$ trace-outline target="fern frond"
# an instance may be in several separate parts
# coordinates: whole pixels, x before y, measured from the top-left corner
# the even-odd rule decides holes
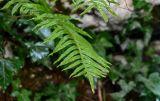
[[[110,63],[105,60],[97,54],[94,50],[91,45],[83,36],[91,37],[88,33],[77,27],[73,24],[71,22],[71,17],[60,14],[54,14],[50,12],[47,12],[51,10],[46,10],[45,11],[46,7],[41,5],[42,4],[32,2],[28,0],[12,0],[6,4],[3,9],[10,8],[8,7],[13,6],[12,10],[12,14],[14,14],[18,11],[22,14],[33,14],[34,17],[31,19],[38,23],[33,29],[33,31],[37,32],[42,29],[47,28],[49,28],[54,29],[52,33],[48,38],[44,40],[44,43],[48,42],[55,39],[60,39],[52,53],[49,55],[53,55],[54,53],[61,52],[60,56],[59,57],[54,63],[59,63],[58,67],[61,67],[63,71],[64,70],[69,70],[69,69],[73,70],[73,71],[70,76],[73,77],[85,76],[89,81],[91,86],[92,91],[94,92],[95,85],[94,84],[94,78],[99,78],[104,77],[108,74],[109,70],[109,67]],[[80,3],[83,0],[79,0]],[[87,8],[89,9],[93,8],[91,7],[92,8]],[[77,0],[76,3],[78,2]]]
[[[49,13],[50,10],[48,6],[48,8],[38,3],[34,3],[29,0],[11,0],[1,9],[6,9],[12,6],[13,6],[12,11],[12,15],[13,15],[17,12],[19,11],[21,15],[22,14],[24,15],[27,14],[36,15],[41,14],[47,12]]]
[[[87,7],[87,8],[80,14],[83,15],[88,12],[95,8],[95,10],[96,8],[106,23],[108,21],[108,17],[106,12],[108,11],[110,13],[115,16],[117,16],[117,14],[113,11],[112,10],[110,7],[110,3],[119,4],[114,0],[71,0],[73,1],[73,5],[74,7],[73,12],[79,9]]]

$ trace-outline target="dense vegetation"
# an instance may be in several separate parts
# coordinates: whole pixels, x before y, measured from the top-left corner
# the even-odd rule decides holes
[[[160,36],[159,38],[160,31],[159,24],[160,14],[159,10],[160,6],[146,0],[133,0],[132,4],[134,9],[132,11],[128,6],[127,1],[123,1],[127,8],[122,8],[129,11],[132,14],[126,19],[124,19],[116,23],[114,18],[120,19],[120,17],[114,9],[113,5],[119,7],[119,2],[112,0],[74,0],[70,1],[64,0],[2,0],[0,3],[1,7],[0,16],[0,91],[0,101],[79,101],[160,101],[160,68],[159,70],[160,58],[159,54]],[[100,24],[98,25],[86,26],[82,20],[85,14],[96,18],[92,21]]]

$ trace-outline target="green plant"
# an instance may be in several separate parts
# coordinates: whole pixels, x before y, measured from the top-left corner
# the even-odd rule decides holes
[[[22,69],[23,63],[23,62],[19,60],[19,59],[15,57],[16,58],[11,59],[5,58],[7,59],[0,59],[0,68],[1,66],[0,71],[0,82],[1,80],[0,84],[2,89],[7,89],[7,86],[12,82],[13,76],[13,74],[14,76],[16,72],[17,74],[17,72],[21,67]]]
[[[159,45],[160,47],[159,28],[159,17],[160,19],[159,11],[160,7],[147,2],[149,0],[133,0],[132,5],[135,9],[129,13],[133,13],[128,20],[124,20],[117,25],[118,29],[112,29],[100,31],[102,29],[107,26],[101,26],[101,21],[99,14],[106,22],[108,19],[106,13],[110,13],[107,10],[110,6],[108,1],[106,0],[108,5],[106,6],[103,0],[73,0],[75,1],[67,0],[18,0],[14,1],[10,0],[0,0],[0,5],[2,6],[7,3],[11,2],[8,7],[0,11],[0,87],[0,100],[3,100],[4,96],[9,100],[12,98],[19,101],[28,100],[47,101],[72,101],[76,100],[85,101],[97,101],[102,99],[105,101],[111,98],[117,101],[159,101],[160,97],[160,79],[160,55],[159,57],[160,52]],[[80,44],[80,49],[83,50],[83,54],[88,55],[89,52],[91,48],[87,50],[82,47],[84,42],[86,48],[86,40],[89,45],[93,45],[99,55],[107,59],[112,63],[111,69],[107,68],[104,69],[100,63],[95,70],[99,69],[110,70],[108,77],[97,81],[97,78],[102,78],[99,75],[102,71],[98,74],[94,72],[93,74],[94,84],[97,84],[96,93],[92,94],[87,83],[79,77],[78,79],[68,79],[68,74],[72,73],[85,63],[81,63],[68,70],[65,70],[72,64],[80,63],[80,59],[69,63],[70,64],[62,65],[67,62],[65,61],[69,54],[76,54],[78,49],[74,42]],[[88,21],[88,16],[94,20],[97,24],[98,29],[95,30],[94,26],[85,27],[84,19]],[[72,15],[78,17],[82,23],[72,18]],[[67,35],[66,42],[68,43],[59,44]],[[85,31],[84,31],[74,25],[79,25],[83,27]],[[101,61],[93,59],[93,61],[99,64]],[[79,13],[83,14],[87,13],[86,15],[79,17]],[[108,25],[114,28],[111,21]],[[83,39],[83,43],[79,40],[79,36]],[[77,85],[72,84],[71,80],[77,83]],[[54,66],[51,61],[56,61]],[[89,63],[88,58],[84,60]],[[59,69],[64,71],[65,73],[60,72]],[[71,34],[75,38],[70,38]],[[46,56],[50,53],[50,58]],[[61,68],[56,69],[57,65]],[[83,68],[80,72],[85,70]],[[123,11],[124,9],[118,8]],[[45,43],[42,43],[43,39]],[[79,96],[76,96],[77,92]],[[132,0],[125,1],[129,2]],[[107,73],[107,71],[102,73]]]
[[[21,88],[21,82],[18,78],[17,80],[15,80],[12,82],[13,90],[11,94],[11,96],[18,98],[17,99],[17,101],[30,101],[30,97],[32,93],[32,92],[26,89]]]
[[[63,100],[68,101],[76,101],[76,97],[77,93],[75,88],[75,84],[73,83],[69,83],[65,84],[61,84],[57,85],[53,84],[49,84],[44,88],[36,93],[35,96],[34,101],[41,101],[44,96],[46,100],[47,101],[65,101]]]
[[[53,51],[50,55],[52,55],[58,52],[60,53],[58,59],[53,63],[59,63],[58,67],[62,67],[63,69],[61,70],[66,70],[71,69],[73,70],[72,74],[69,76],[74,77],[84,76],[89,80],[91,87],[92,91],[94,92],[95,85],[94,82],[94,78],[98,78],[105,77],[107,73],[108,75],[110,63],[108,62],[100,56],[95,52],[91,45],[84,37],[91,38],[93,38],[88,33],[84,31],[80,28],[76,27],[72,22],[73,19],[71,17],[61,14],[59,14],[55,13],[55,11],[51,9],[47,3],[43,0],[37,0],[33,1],[27,0],[11,0],[2,8],[3,10],[7,9],[12,8],[11,13],[13,15],[19,14],[22,16],[27,17],[34,21],[37,25],[33,28],[33,31],[37,33],[41,30],[45,28],[51,29],[52,33],[49,37],[44,40],[44,44],[53,40],[58,40],[58,41],[54,50]],[[114,15],[117,15],[110,9],[109,4],[112,3],[117,3],[113,0],[108,1],[102,0],[91,0],[86,2],[85,0],[73,0],[73,4],[75,8],[74,11],[85,6],[88,6],[88,8],[82,12],[82,15],[94,8],[96,8],[100,13],[104,20],[107,22],[108,18],[105,12],[107,10]]]
[[[114,0],[87,0],[89,1],[83,0],[73,0],[73,3],[74,7],[73,11],[77,11],[75,10],[80,9],[86,6],[88,7],[80,14],[83,15],[88,12],[92,10],[94,8],[98,10],[100,14],[103,18],[106,23],[108,20],[108,16],[106,15],[106,11],[108,11],[113,15],[117,16],[115,12],[111,10],[113,9],[110,8],[110,3],[119,4]]]

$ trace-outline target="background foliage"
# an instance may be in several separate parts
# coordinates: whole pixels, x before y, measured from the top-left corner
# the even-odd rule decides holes
[[[51,41],[45,44],[41,42],[51,34],[51,31],[47,28],[42,29],[38,32],[33,32],[32,30],[36,25],[34,20],[28,20],[27,16],[20,15],[14,11],[11,12],[16,14],[14,16],[9,15],[10,9],[5,10],[1,10],[0,15],[0,82],[1,88],[0,99],[8,99],[20,101],[83,101],[160,101],[160,68],[159,70],[160,59],[159,55],[160,51],[159,47],[160,43],[160,30],[158,26],[160,25],[159,20],[160,16],[159,9],[160,9],[159,5],[153,5],[145,0],[133,0],[134,11],[130,11],[133,12],[129,19],[125,20],[119,25],[122,29],[112,29],[101,31],[103,30],[95,30],[94,26],[83,29],[88,33],[91,33],[93,40],[85,37],[94,47],[97,53],[101,56],[110,61],[112,64],[109,75],[105,78],[100,80],[95,79],[96,87],[95,95],[92,93],[86,80],[82,79],[83,78],[73,79],[69,78],[69,74],[74,71],[71,70],[63,72],[56,68],[57,66],[52,64],[53,60],[55,61],[60,54],[54,54],[53,56],[47,57],[55,48],[59,40]],[[80,4],[83,0],[80,2],[75,2],[75,6],[74,13],[83,12],[82,15],[86,13],[97,17],[99,13],[106,22],[108,18],[103,12],[106,10],[97,12],[94,10],[94,6],[99,4],[92,5],[95,4],[92,2],[81,5]],[[69,15],[73,14],[70,9],[64,7],[63,3],[68,1],[61,2],[59,1],[55,2],[51,0],[50,4],[53,9],[54,12]],[[71,20],[71,22],[78,26],[79,21]],[[9,1],[0,1],[1,7]],[[81,7],[85,7],[89,5],[86,10],[81,9]],[[99,5],[98,10],[102,9],[103,5]]]

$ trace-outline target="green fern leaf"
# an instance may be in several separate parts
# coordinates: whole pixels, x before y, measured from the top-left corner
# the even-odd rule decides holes
[[[109,67],[110,63],[105,60],[96,53],[91,45],[83,36],[88,36],[86,37],[92,38],[88,33],[77,27],[73,24],[71,22],[71,17],[60,14],[53,14],[46,5],[45,3],[40,0],[40,3],[37,2],[35,3],[28,0],[12,0],[6,4],[3,9],[6,9],[12,6],[13,6],[12,13],[13,14],[14,14],[18,11],[22,14],[29,14],[33,16],[30,20],[34,20],[37,24],[33,29],[33,31],[38,32],[42,29],[47,28],[49,28],[54,31],[52,33],[49,37],[44,40],[44,43],[54,40],[58,38],[60,40],[59,41],[56,46],[52,53],[49,54],[52,55],[58,52],[58,53],[62,53],[59,57],[54,63],[59,63],[58,67],[61,67],[63,71],[70,69],[74,70],[73,71],[70,76],[70,77],[74,77],[85,76],[88,80],[91,86],[92,91],[94,92],[95,84],[94,79],[97,78],[105,77],[108,73],[109,71]],[[105,20],[106,22],[108,18],[107,16],[104,12],[104,8],[109,10],[109,12],[113,12],[108,8],[107,2],[105,5],[101,0],[91,0],[87,2],[83,0],[76,0],[74,1],[75,5],[81,5],[76,8],[77,9],[78,9],[87,5],[89,7],[81,14],[84,14],[92,9],[97,7],[99,11]]]
[[[79,9],[86,7],[88,7],[80,14],[83,15],[88,12],[94,8],[97,9],[104,20],[106,23],[108,21],[108,17],[106,13],[106,11],[107,11],[113,15],[116,16],[118,15],[113,11],[112,10],[110,7],[110,3],[117,4],[119,4],[114,0],[107,0],[109,1],[105,0],[90,0],[88,1],[84,0],[78,1],[80,0],[73,0],[73,8],[74,6],[73,12],[74,12]]]

